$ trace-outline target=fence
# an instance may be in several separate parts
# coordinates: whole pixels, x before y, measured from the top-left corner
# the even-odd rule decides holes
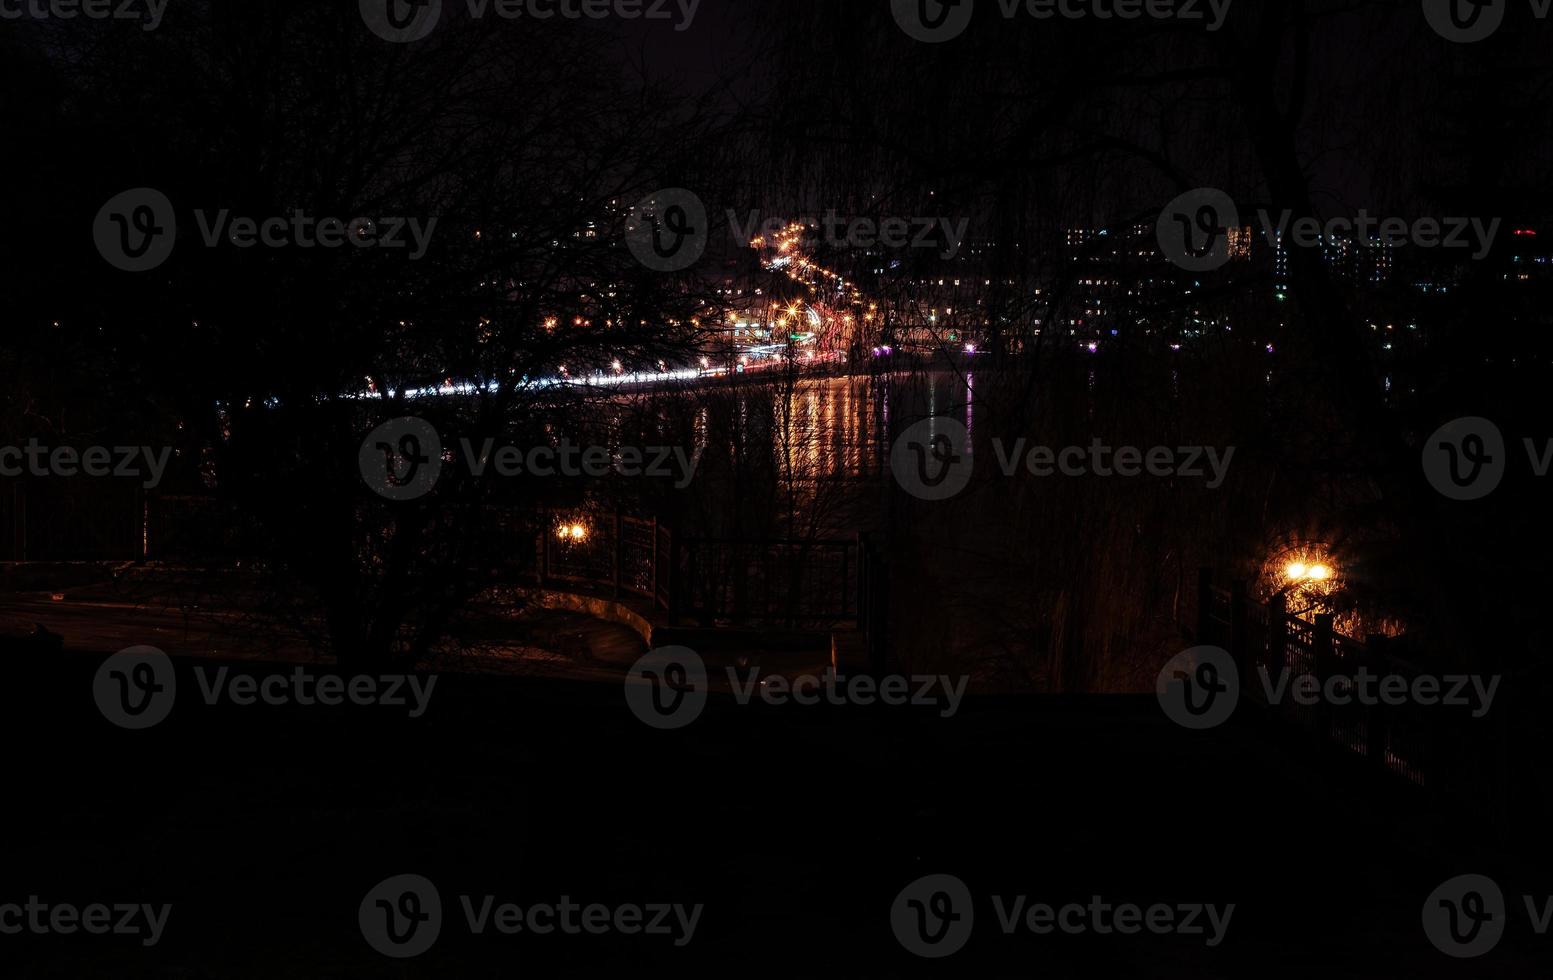
[[[146,496],[138,480],[54,477],[46,481],[21,478],[0,479],[0,561],[112,561],[139,560],[143,555]]]
[[[861,539],[709,539],[680,534],[656,520],[593,510],[577,513],[488,506],[483,516],[482,565],[496,555],[495,568],[508,579],[579,585],[645,600],[676,617],[703,624],[798,629],[866,626],[868,607],[882,602],[882,570]],[[74,499],[0,491],[0,527],[7,531],[0,553],[21,560],[84,558],[209,562],[255,557],[266,548],[266,536],[253,517],[231,502],[208,496],[144,495],[118,487],[95,510],[83,510]],[[869,635],[882,635],[882,624]]]
[[[680,575],[673,595],[683,613],[716,622],[798,628],[854,624],[858,621],[860,543],[856,540],[729,540],[689,539],[682,542],[678,555]]]
[[[659,576],[668,577],[667,567],[672,557],[672,537],[654,521],[616,514],[609,517],[571,520],[555,517],[540,520],[534,531],[539,552],[536,570],[540,582],[560,581],[606,587],[617,594],[630,594],[658,603],[660,594]]]
[[[1287,695],[1268,699],[1268,685],[1293,684],[1301,676],[1314,677],[1324,690],[1331,677],[1355,677],[1362,671],[1375,677],[1400,677],[1411,687],[1416,679],[1438,675],[1389,652],[1387,638],[1373,635],[1362,642],[1334,632],[1332,616],[1318,613],[1308,620],[1288,613],[1283,594],[1264,604],[1248,599],[1244,583],[1236,582],[1227,590],[1214,585],[1210,571],[1203,570],[1199,577],[1197,642],[1226,648],[1236,663],[1241,683],[1241,697],[1382,770],[1417,785],[1498,808],[1506,802],[1508,792],[1499,769],[1505,750],[1507,701],[1497,701],[1495,711],[1482,718],[1471,718],[1471,709],[1464,705],[1422,704],[1405,697],[1402,704],[1361,703],[1354,697],[1339,705],[1322,696],[1307,704]]]
[[[808,629],[860,624],[862,589],[868,580],[864,565],[869,556],[861,539],[769,539],[747,540],[699,538],[678,534],[659,522],[620,515],[572,519],[555,513],[539,521],[536,576],[541,583],[556,582],[580,584],[646,599],[665,612],[707,624]]]

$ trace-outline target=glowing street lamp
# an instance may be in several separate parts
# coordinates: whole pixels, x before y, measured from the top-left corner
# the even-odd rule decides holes
[[[1329,556],[1319,551],[1295,551],[1271,562],[1271,577],[1278,581],[1274,591],[1287,596],[1303,608],[1290,611],[1297,615],[1328,610],[1329,602],[1340,587],[1337,568]]]
[[[1297,560],[1286,565],[1284,570],[1286,579],[1292,583],[1311,583],[1328,581],[1334,576],[1330,565],[1321,563],[1307,564]]]

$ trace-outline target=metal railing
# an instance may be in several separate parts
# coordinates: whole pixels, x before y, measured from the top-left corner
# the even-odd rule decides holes
[[[711,539],[680,535],[655,520],[619,515],[573,515],[555,511],[540,518],[535,574],[540,583],[581,584],[617,595],[648,599],[657,608],[692,621],[715,625],[810,629],[859,624],[864,560],[859,539]]]
[[[1228,591],[1214,587],[1206,569],[1199,578],[1197,642],[1222,647],[1231,653],[1239,672],[1243,698],[1341,748],[1372,765],[1419,786],[1480,800],[1500,799],[1504,791],[1482,760],[1497,757],[1506,728],[1503,719],[1472,718],[1470,709],[1461,705],[1421,704],[1408,697],[1398,704],[1379,699],[1292,698],[1290,686],[1310,677],[1325,691],[1333,677],[1355,678],[1362,672],[1377,678],[1400,678],[1410,689],[1415,680],[1432,674],[1417,664],[1391,654],[1387,637],[1373,636],[1362,641],[1334,632],[1332,616],[1318,613],[1307,619],[1289,613],[1283,594],[1261,604],[1248,598],[1244,583],[1236,582]],[[1267,697],[1269,685],[1281,696]]]

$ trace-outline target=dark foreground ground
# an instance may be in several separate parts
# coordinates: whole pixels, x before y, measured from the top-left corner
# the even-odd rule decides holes
[[[148,949],[132,936],[0,935],[0,977],[455,977],[661,975],[1096,977],[1546,977],[1550,939],[1532,934],[1517,896],[1553,891],[1477,828],[1413,789],[1386,783],[1251,717],[1209,734],[1191,734],[1168,723],[1152,699],[969,700],[952,719],[929,707],[740,706],[720,697],[686,730],[653,731],[629,713],[620,683],[442,676],[423,718],[391,707],[209,707],[198,700],[190,662],[179,662],[179,700],[166,722],[145,731],[123,731],[99,715],[90,692],[99,657],[6,653],[4,844],[0,902],[172,903],[163,939]],[[665,937],[470,934],[456,896],[497,896],[497,902],[705,903],[694,939],[681,948]],[[992,895],[1052,903],[1235,903],[1223,943],[1211,949],[1201,936],[1004,935]],[[1445,878],[1468,871],[1496,876],[1514,906],[1506,939],[1483,959],[1453,961],[1427,943],[1419,921],[1425,896]],[[890,904],[907,883],[932,872],[959,876],[975,895],[974,931],[964,950],[944,960],[920,959],[902,949],[890,927]],[[433,948],[413,960],[388,959],[366,945],[357,910],[375,883],[412,872],[438,885],[446,919]]]

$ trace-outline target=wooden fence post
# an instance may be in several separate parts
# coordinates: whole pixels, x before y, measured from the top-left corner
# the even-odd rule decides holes
[[[613,516],[613,529],[612,582],[613,597],[617,599],[621,596],[622,586],[623,545],[622,540],[622,517],[620,509],[617,504]]]
[[[1324,741],[1332,738],[1332,706],[1325,697],[1328,681],[1336,673],[1333,618],[1330,613],[1319,613],[1314,616],[1313,643],[1316,674],[1321,693],[1317,699],[1316,716],[1319,735]]]
[[[1366,737],[1365,742],[1365,754],[1368,759],[1382,768],[1387,768],[1388,720],[1384,706],[1378,698],[1373,703],[1365,708]],[[1365,654],[1364,658],[1369,671],[1379,676],[1385,674],[1385,658],[1387,639],[1384,635],[1372,634],[1366,637]]]
[[[678,614],[680,610],[680,600],[679,591],[681,587],[680,577],[677,572],[680,538],[672,526],[668,531],[669,537],[669,546],[668,563],[666,567],[666,573],[668,577],[667,588],[667,600],[668,610],[671,616]]]
[[[1231,585],[1230,634],[1230,652],[1243,685],[1249,680],[1251,662],[1253,658],[1247,625],[1247,589],[1245,581],[1236,579]]]
[[[857,615],[858,628],[864,634],[866,644],[872,628],[871,613],[871,587],[872,569],[868,552],[869,538],[867,532],[857,532],[858,548],[858,570]]]
[[[13,558],[17,561],[25,561],[29,558],[27,546],[27,499],[22,483],[18,480],[13,486]]]
[[[1212,572],[1211,568],[1204,566],[1199,568],[1197,591],[1197,629],[1196,644],[1205,645],[1212,643],[1212,613],[1213,609]]]
[[[879,560],[871,537],[865,543],[867,550],[866,555],[860,557],[860,563],[867,568],[868,589],[865,599],[868,611],[868,633],[866,638],[870,668],[876,677],[884,674],[890,667],[887,644],[888,640],[889,579],[887,564]]]
[[[1517,818],[1514,773],[1519,759],[1512,759],[1511,755],[1519,750],[1520,744],[1515,737],[1515,707],[1519,701],[1517,694],[1519,686],[1513,683],[1502,685],[1495,707],[1491,710],[1492,740],[1491,752],[1495,762],[1491,794],[1494,798],[1491,805],[1495,815],[1495,823],[1500,841],[1513,842],[1522,831],[1522,824]]]
[[[688,541],[680,546],[686,555],[684,575],[677,577],[678,593],[676,597],[681,606],[682,611],[693,609],[698,571],[697,566],[698,548]]]
[[[540,514],[539,528],[536,537],[536,580],[539,587],[543,588],[546,584],[547,572],[548,545],[550,529],[549,512],[548,507],[541,507]]]
[[[844,544],[842,549],[842,570],[840,584],[841,603],[840,618],[847,619],[847,601],[849,596],[856,603],[857,591],[850,588],[851,563],[852,553]],[[857,546],[860,550],[860,536],[855,536],[854,540],[858,542]],[[860,615],[859,607],[854,605],[853,612]]]
[[[1270,675],[1275,671],[1284,671],[1288,666],[1287,643],[1288,628],[1287,597],[1285,593],[1279,592],[1269,600],[1267,624],[1268,640],[1268,658],[1267,669]]]

